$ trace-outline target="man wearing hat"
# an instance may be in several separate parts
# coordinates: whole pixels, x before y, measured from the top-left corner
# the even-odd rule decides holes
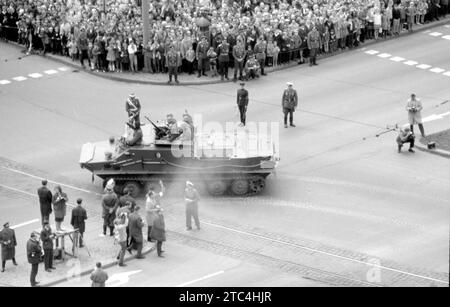
[[[132,94],[130,94],[126,101],[126,111],[128,115],[128,121],[133,124],[135,123],[133,122],[140,122],[140,117],[141,105],[139,100],[133,92]]]
[[[74,229],[78,229],[79,235],[79,246],[81,249],[84,245],[83,244],[83,237],[85,230],[85,222],[87,219],[87,214],[86,210],[82,207],[82,199],[78,197],[77,202],[77,206],[72,210],[71,219],[71,225],[72,225]]]
[[[414,147],[415,138],[408,124],[406,124],[401,128],[398,136],[396,140],[398,145],[398,153],[401,153],[401,149],[402,147],[405,143],[409,143],[410,145],[409,152],[414,153],[413,147]]]
[[[52,231],[48,222],[46,222],[42,231],[41,230],[40,238],[42,242],[42,246],[44,251],[44,257],[45,271],[47,272],[51,272],[51,269],[55,269],[53,266],[53,240],[55,237]]]
[[[40,283],[36,281],[36,275],[37,277],[39,265],[42,253],[42,249],[37,238],[35,233],[31,233],[30,238],[27,243],[26,249],[27,251],[27,257],[28,261],[31,265],[30,282],[32,287],[34,287],[38,285]]]
[[[165,240],[166,242],[165,226],[165,222],[163,214],[163,210],[160,206],[156,206],[156,215],[154,219],[153,224],[150,235],[151,239],[156,240],[156,248],[158,257],[165,257],[161,254],[165,251],[162,250],[162,245]]]
[[[129,216],[129,232],[131,239],[130,248],[129,246],[128,250],[130,253],[133,248],[137,249],[137,259],[141,259],[145,258],[142,254],[143,242],[143,238],[142,229],[144,225],[144,223],[140,215],[139,216],[139,211],[140,207],[136,205],[134,212],[132,212]]]
[[[18,266],[17,265],[15,258],[15,246],[17,246],[17,243],[14,230],[9,228],[9,222],[8,222],[3,225],[3,228],[1,232],[0,230],[0,237],[1,253],[2,267],[1,272],[5,272],[5,265],[7,260],[12,260],[14,265]]]
[[[240,117],[241,125],[244,126],[246,125],[246,114],[249,101],[249,94],[247,90],[245,88],[245,84],[244,82],[240,82],[240,84],[241,88],[237,90],[237,105],[240,113]]]
[[[310,49],[310,66],[315,65],[319,65],[316,63],[316,59],[318,51],[321,45],[321,37],[315,25],[314,25],[312,30],[308,33],[307,40],[308,49]]]
[[[166,54],[166,61],[169,73],[169,81],[166,83],[170,84],[172,81],[172,77],[173,75],[177,84],[179,83],[178,78],[178,66],[181,61],[181,59],[179,53],[174,49],[174,45],[172,43],[169,48],[169,50]]]
[[[114,189],[114,185],[107,184],[105,189],[105,193],[102,198],[102,206],[103,210],[102,215],[104,221],[103,226],[103,235],[106,235],[107,230],[108,226],[110,230],[110,236],[113,236],[114,224],[113,224],[115,217],[115,213],[119,203],[119,200],[116,194],[113,190]]]
[[[47,187],[47,180],[42,180],[42,185],[37,191],[39,199],[41,215],[41,222],[43,226],[45,222],[45,221],[49,221],[49,217],[52,212],[52,199],[53,197],[51,192]]]
[[[287,82],[288,89],[287,87],[284,92],[282,98],[282,105],[284,116],[284,127],[288,129],[287,122],[287,117],[289,114],[290,125],[291,127],[295,127],[294,123],[293,122],[293,114],[298,104],[298,98],[296,90],[293,89],[293,83],[291,82]]]
[[[192,216],[194,219],[195,223],[198,230],[200,230],[200,224],[198,214],[198,202],[200,198],[198,192],[195,188],[193,183],[187,180],[184,196],[186,204],[186,224],[187,230],[191,230],[192,228]]]
[[[206,36],[203,36],[200,43],[197,45],[196,54],[196,58],[198,62],[198,78],[200,78],[203,74],[203,76],[207,76],[205,72],[208,58],[207,54],[209,47]]]

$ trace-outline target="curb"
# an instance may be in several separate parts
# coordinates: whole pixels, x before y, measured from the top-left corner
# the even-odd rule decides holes
[[[67,278],[61,278],[54,281],[49,282],[45,284],[40,285],[40,287],[51,287],[53,286],[67,281]],[[118,261],[114,259],[114,261],[105,264],[103,265],[102,263],[102,269],[108,269],[117,265],[118,265]],[[94,270],[94,268],[91,268],[84,271],[80,273],[78,277],[82,277],[92,273]],[[151,247],[143,250],[142,255],[147,255],[151,253],[154,249],[155,248]],[[137,257],[134,255],[130,255],[132,256],[125,257],[124,262],[128,262]],[[87,284],[86,287],[88,287]]]
[[[429,149],[423,144],[419,142],[415,144],[415,147],[419,150],[423,152],[428,152],[428,153],[440,156],[444,158],[450,159],[450,152],[438,149]]]
[[[137,80],[128,79],[123,77],[103,74],[88,70],[83,70],[80,65],[73,63],[68,60],[63,60],[53,55],[48,55],[44,57],[63,64],[63,65],[70,66],[78,70],[101,78],[125,83],[136,84],[166,86],[183,86],[204,85],[221,84],[234,82],[231,80],[222,81],[220,80],[216,80],[196,82],[180,82],[180,84],[167,84],[167,81]],[[400,37],[406,37],[410,35],[416,34],[422,31],[439,26],[450,23],[450,17],[447,17],[435,22],[429,23],[424,25],[412,32],[403,32],[397,37],[392,36],[385,39],[373,40],[368,41],[356,48],[341,50],[331,54],[327,54],[318,56],[318,60],[324,59],[354,50],[357,50],[365,47],[399,38]],[[267,73],[275,72],[299,66],[296,62],[274,68],[267,69]],[[7,42],[22,48],[23,46],[13,42]]]

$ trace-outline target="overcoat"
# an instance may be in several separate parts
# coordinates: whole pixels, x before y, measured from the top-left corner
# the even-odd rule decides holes
[[[14,230],[9,228],[4,228],[0,233],[1,255],[1,259],[4,261],[9,260],[15,258],[15,246],[17,246],[17,243]]]

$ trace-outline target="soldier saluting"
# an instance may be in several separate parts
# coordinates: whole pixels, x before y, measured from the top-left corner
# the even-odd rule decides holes
[[[308,49],[310,49],[310,66],[315,65],[319,65],[316,63],[316,59],[318,51],[321,45],[321,38],[319,33],[317,30],[316,26],[314,25],[312,30],[308,33],[307,40]]]
[[[139,122],[140,124],[140,117],[141,105],[139,100],[135,95],[133,92],[132,95],[131,93],[126,101],[126,111],[128,115],[129,121],[129,122],[133,124],[133,122]]]
[[[240,84],[241,88],[237,90],[237,103],[240,114],[241,127],[246,125],[246,113],[249,100],[249,94],[248,92],[245,88],[245,84],[246,83],[242,82]]]

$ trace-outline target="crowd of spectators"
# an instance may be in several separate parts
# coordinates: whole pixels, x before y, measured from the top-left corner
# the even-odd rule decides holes
[[[149,73],[167,73],[166,56],[171,45],[180,56],[179,70],[191,74],[197,69],[197,47],[202,38],[206,35],[208,48],[214,47],[208,54],[214,76],[217,65],[217,48],[221,41],[226,40],[230,46],[228,66],[234,67],[233,48],[240,39],[245,44],[246,62],[253,52],[258,41],[264,41],[264,63],[270,66],[296,61],[300,64],[309,56],[307,37],[314,25],[321,35],[319,53],[332,53],[340,49],[353,48],[369,39],[381,39],[407,30],[411,31],[415,24],[423,24],[437,19],[449,13],[448,0],[283,0],[279,1],[235,0],[150,0],[150,24],[148,45],[143,45],[142,17],[140,5],[142,0],[0,0],[0,37],[25,45],[28,52],[52,53],[68,56],[74,60],[87,61],[91,69],[108,72],[125,71],[137,72],[146,68]]]

